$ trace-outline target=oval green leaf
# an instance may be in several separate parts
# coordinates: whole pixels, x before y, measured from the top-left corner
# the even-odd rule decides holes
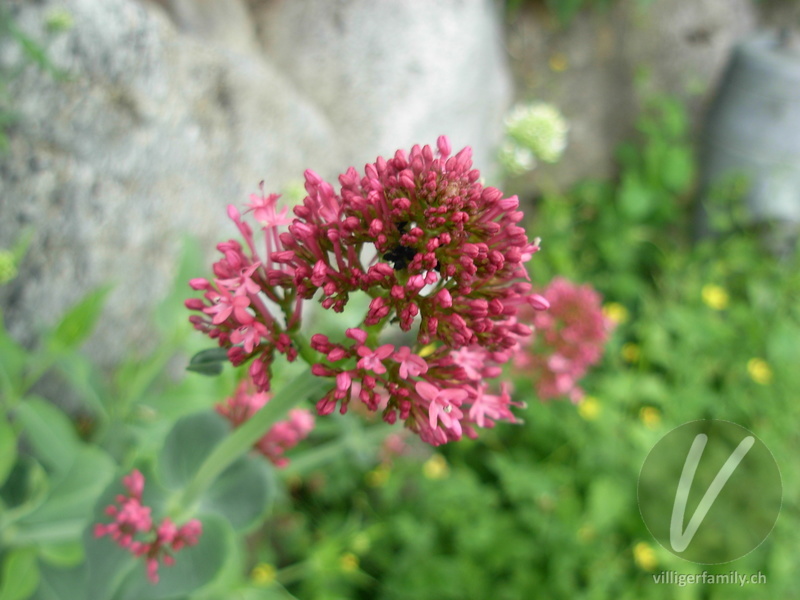
[[[223,348],[211,348],[199,352],[191,358],[186,370],[208,376],[216,376],[222,373],[223,366],[228,360],[227,351]]]
[[[167,436],[160,458],[160,472],[163,483],[168,487],[177,489],[189,482],[207,457],[219,441],[229,434],[230,428],[222,417],[211,411],[208,411],[180,418]]]

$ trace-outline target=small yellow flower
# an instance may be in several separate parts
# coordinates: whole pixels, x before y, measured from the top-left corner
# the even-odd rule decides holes
[[[268,585],[274,582],[276,578],[276,570],[273,565],[266,563],[261,563],[252,569],[250,577],[253,582],[259,585]]]
[[[595,539],[596,535],[596,530],[590,525],[583,525],[577,532],[577,536],[580,541],[585,542],[589,542]]]
[[[729,305],[729,296],[726,290],[720,286],[713,284],[706,284],[701,291],[701,296],[704,303],[711,308],[715,310],[723,310]]]
[[[366,474],[366,483],[371,487],[382,487],[388,480],[390,473],[390,468],[384,464],[380,464],[374,469],[370,471]]]
[[[17,275],[17,269],[13,253],[7,250],[0,249],[0,285],[4,284],[14,279]]]
[[[604,316],[609,320],[616,324],[621,324],[627,322],[629,318],[629,312],[625,306],[616,302],[612,302],[604,305],[602,311]]]
[[[596,419],[600,413],[601,407],[598,399],[592,396],[585,396],[578,405],[578,412],[580,416],[586,420],[591,421]]]
[[[624,360],[629,363],[636,363],[639,361],[641,353],[639,345],[632,343],[627,343],[622,346],[621,355]]]
[[[766,361],[760,358],[751,358],[747,364],[747,371],[753,381],[762,385],[767,385],[771,383],[773,377],[773,373],[771,368]]]
[[[370,537],[367,533],[363,532],[358,532],[353,538],[351,544],[352,550],[357,554],[362,554],[369,550],[371,545],[371,541]]]
[[[642,569],[648,571],[653,571],[658,563],[655,552],[651,546],[644,542],[639,542],[633,547],[634,562]]]
[[[419,351],[418,356],[424,358],[432,354],[437,348],[436,344],[432,343],[424,347]]]
[[[553,71],[557,72],[561,72],[565,71],[568,67],[568,61],[566,57],[563,53],[556,52],[551,55],[548,61],[549,66]]]
[[[48,30],[52,33],[56,33],[70,30],[74,25],[74,17],[69,11],[62,9],[53,9],[46,14],[45,24]]]
[[[649,406],[645,406],[640,409],[639,414],[640,419],[645,426],[651,429],[655,429],[661,422],[661,411],[655,407]]]
[[[449,474],[449,467],[445,458],[439,454],[433,454],[423,465],[423,475],[427,478],[433,480],[445,479]]]
[[[345,572],[351,573],[357,571],[359,566],[359,561],[358,557],[354,554],[350,552],[346,552],[340,556],[340,563],[341,569]]]

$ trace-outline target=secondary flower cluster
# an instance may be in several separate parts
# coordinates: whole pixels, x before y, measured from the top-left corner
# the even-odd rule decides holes
[[[141,472],[135,470],[121,480],[129,493],[116,496],[116,503],[105,508],[105,513],[115,520],[109,524],[95,524],[94,537],[110,536],[121,547],[126,549],[134,555],[145,559],[148,578],[155,584],[159,581],[158,570],[160,561],[169,566],[175,563],[174,553],[186,546],[196,545],[202,532],[202,524],[197,520],[191,520],[179,528],[166,516],[157,526],[151,518],[151,508],[142,504],[142,496],[145,481]]]
[[[293,409],[288,412],[288,419],[277,422],[271,429],[255,443],[254,448],[278,467],[285,467],[289,461],[283,454],[308,436],[314,426],[314,416],[306,409]],[[242,381],[236,390],[234,395],[216,406],[216,411],[230,422],[234,427],[238,427],[248,420],[270,400],[269,392],[260,392],[254,393],[250,388],[249,381]]]
[[[579,402],[585,393],[577,384],[591,366],[597,363],[603,355],[605,345],[614,323],[603,315],[600,295],[590,285],[577,285],[563,278],[554,278],[543,294],[550,304],[550,309],[545,312],[530,311],[529,317],[534,327],[534,335],[525,342],[526,351],[515,354],[514,365],[533,377],[540,400],[567,397],[574,402]]]
[[[487,380],[495,378],[531,330],[516,319],[519,309],[546,310],[548,300],[532,291],[524,265],[539,249],[538,240],[530,241],[520,223],[523,216],[516,197],[504,198],[499,190],[481,185],[479,172],[472,168],[470,147],[451,156],[450,142],[442,135],[435,148],[414,146],[409,153],[401,151],[366,166],[362,176],[352,167],[339,177],[339,191],[312,171],[305,171],[306,196],[290,221],[285,210],[277,211],[277,196],[252,195],[250,211],[263,230],[265,242],[256,244],[252,229],[233,206],[227,210],[246,242],[228,241],[217,246],[223,256],[214,266],[214,280],[194,279],[190,284],[205,297],[187,300],[187,307],[201,313],[190,318],[196,327],[218,341],[234,366],[250,361],[249,374],[260,393],[270,389],[270,368],[276,351],[293,361],[301,350],[317,376],[331,378],[331,388],[317,404],[318,413],[345,412],[352,401],[359,401],[391,423],[399,419],[429,443],[438,444],[475,434],[474,427],[492,426],[495,420],[515,420],[507,387],[491,392]],[[334,340],[318,332],[307,347],[298,346],[303,300],[315,300],[325,309],[342,312],[353,294],[367,294],[371,300],[362,324]],[[389,323],[408,333],[402,343],[389,343],[378,334]]]

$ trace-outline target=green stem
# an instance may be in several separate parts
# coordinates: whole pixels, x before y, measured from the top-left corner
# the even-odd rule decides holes
[[[276,581],[282,585],[288,585],[304,578],[308,570],[308,565],[305,561],[290,565],[279,570],[276,574]]]
[[[323,389],[330,386],[329,380],[312,376],[309,371],[298,377],[276,395],[248,421],[238,428],[211,452],[181,495],[177,504],[182,511],[191,512],[202,494],[210,487],[220,474],[239,458],[247,453],[251,448],[269,429],[275,423],[285,415],[288,410],[299,402],[311,396],[321,393]]]
[[[300,332],[293,332],[291,335],[293,343],[297,347],[299,356],[311,367],[315,364],[319,363],[323,361],[318,352],[313,349],[310,345],[310,343]]]
[[[390,430],[388,426],[377,425],[359,432],[357,440],[347,435],[310,450],[295,458],[286,466],[280,470],[280,474],[283,478],[299,475],[303,475],[328,463],[338,458],[343,454],[349,451],[370,446],[377,443],[386,438]]]

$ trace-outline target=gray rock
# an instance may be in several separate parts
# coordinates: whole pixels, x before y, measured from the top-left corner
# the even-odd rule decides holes
[[[236,234],[223,215],[226,203],[242,204],[261,179],[272,192],[300,179],[308,167],[327,177],[414,143],[432,143],[440,133],[450,133],[455,145],[474,145],[477,165],[487,167],[511,90],[491,0],[424,2],[325,1],[232,3],[225,1],[44,0],[30,3],[17,0],[10,5],[17,25],[34,39],[44,40],[48,57],[70,77],[62,82],[30,65],[9,86],[19,119],[10,136],[10,152],[0,158],[0,247],[10,247],[23,226],[31,226],[36,234],[16,280],[0,289],[0,305],[14,335],[28,342],[91,288],[111,281],[116,285],[90,349],[99,360],[112,363],[128,349],[152,345],[152,332],[146,325],[150,310],[174,282],[179,242],[186,233],[200,238],[209,270],[214,244]],[[56,36],[46,34],[43,22],[56,6],[72,14],[74,27]],[[0,64],[19,63],[20,49],[8,39],[0,41]],[[232,19],[220,18],[227,6]]]
[[[483,0],[387,0],[379,3],[369,0],[296,0],[257,3],[254,9],[263,45],[268,56],[332,121],[346,150],[345,162],[359,164],[374,159],[375,155],[428,140],[439,134],[449,134],[455,148],[473,145],[475,164],[488,169],[498,138],[498,129],[511,94],[510,79],[506,67],[497,11],[492,2]]]
[[[68,81],[59,81],[31,66],[11,85],[20,119],[11,137],[11,153],[1,159],[0,247],[10,245],[21,225],[33,225],[36,236],[17,278],[2,291],[12,332],[25,339],[93,287],[111,281],[116,286],[94,342],[99,357],[118,358],[126,346],[146,344],[151,331],[144,327],[153,305],[171,285],[180,241],[184,233],[200,237],[211,256],[215,241],[235,233],[224,220],[224,205],[244,200],[262,178],[277,190],[301,173],[300,165],[309,159],[328,172],[333,168],[332,156],[322,149],[334,145],[333,132],[325,119],[268,62],[252,57],[215,52],[194,39],[178,37],[172,25],[135,2],[74,0],[67,4],[76,26],[52,42],[47,50],[55,65],[69,73]],[[37,30],[51,3],[27,5],[17,14],[18,24],[41,40],[46,36]]]

